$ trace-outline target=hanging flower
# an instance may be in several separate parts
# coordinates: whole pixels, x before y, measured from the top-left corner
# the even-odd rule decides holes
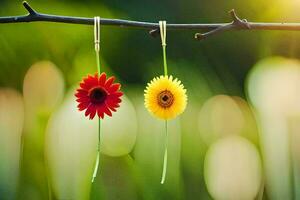
[[[90,119],[93,119],[97,112],[98,117],[103,119],[105,114],[112,117],[112,111],[115,112],[118,107],[121,101],[120,97],[124,94],[120,91],[121,84],[117,83],[113,83],[116,77],[111,77],[107,79],[106,74],[102,72],[99,77],[97,73],[93,76],[89,75],[80,83],[80,87],[76,91],[75,97],[77,97],[76,101],[79,103],[77,107],[78,107],[80,111],[86,110],[85,112],[85,116],[89,116]]]
[[[165,120],[174,118],[185,110],[187,102],[186,90],[179,79],[178,81],[177,77],[174,81],[172,76],[161,76],[153,79],[147,86],[145,92],[145,106],[148,110],[151,113],[157,117]]]

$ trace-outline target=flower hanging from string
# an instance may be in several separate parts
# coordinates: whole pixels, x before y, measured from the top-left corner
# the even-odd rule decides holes
[[[119,105],[121,101],[120,97],[124,94],[119,91],[122,86],[118,83],[113,83],[115,79],[114,77],[107,78],[105,73],[101,73],[99,77],[97,73],[93,76],[89,75],[83,79],[75,95],[77,98],[78,105],[78,109],[81,111],[85,110],[85,116],[89,116],[90,120],[94,118],[97,113],[98,117],[103,119],[105,114],[112,117],[112,112],[115,112]]]
[[[76,91],[75,95],[77,99],[75,100],[78,102],[78,106],[77,106],[80,111],[85,111],[85,116],[89,116],[89,119],[93,119],[97,113],[98,119],[98,140],[97,155],[93,174],[92,179],[93,183],[97,175],[99,164],[100,159],[101,125],[101,119],[103,119],[105,115],[112,116],[112,112],[116,112],[121,102],[121,97],[123,94],[120,90],[122,84],[114,83],[115,78],[111,77],[107,78],[106,73],[101,73],[100,58],[100,17],[94,17],[94,38],[95,48],[97,67],[97,73],[93,76],[89,75],[82,80],[79,87]]]
[[[186,90],[179,79],[175,79],[171,76],[161,76],[156,78],[155,78],[150,82],[146,88],[145,93],[145,106],[148,110],[151,113],[155,116],[161,119],[165,119],[166,120],[174,118],[180,114],[185,110],[187,102]]]
[[[180,80],[176,79],[178,78],[173,79],[173,76],[168,76],[168,71],[166,55],[166,21],[160,21],[159,23],[163,54],[163,58],[164,76],[154,78],[151,82],[147,84],[144,95],[145,99],[144,103],[147,110],[152,114],[158,118],[165,120],[165,148],[163,164],[163,170],[161,180],[161,184],[164,184],[166,176],[167,169],[168,155],[168,120],[174,118],[180,114],[185,110],[187,103],[187,99],[186,90]]]

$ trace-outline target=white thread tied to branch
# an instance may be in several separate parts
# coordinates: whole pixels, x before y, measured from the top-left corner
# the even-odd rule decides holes
[[[166,32],[167,34],[166,29],[166,21],[159,21],[160,34],[161,38],[162,47],[163,53],[163,59],[164,75],[167,76],[168,74],[167,66],[166,49]]]
[[[161,38],[162,46],[166,46],[166,21],[159,21],[160,34]]]
[[[100,18],[101,17],[97,16],[95,17],[94,18],[94,39],[95,47],[95,51],[98,52],[100,51]]]

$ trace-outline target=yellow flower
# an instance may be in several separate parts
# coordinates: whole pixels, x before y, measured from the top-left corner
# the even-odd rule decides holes
[[[177,77],[174,81],[172,76],[161,76],[153,79],[147,86],[145,90],[145,106],[148,110],[152,114],[157,117],[165,120],[174,118],[185,110],[187,102],[186,90],[179,79],[178,81]]]

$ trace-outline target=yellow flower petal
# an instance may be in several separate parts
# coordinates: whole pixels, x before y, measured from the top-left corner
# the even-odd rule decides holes
[[[174,118],[180,114],[185,110],[187,103],[187,99],[186,90],[179,79],[175,78],[172,76],[159,76],[161,77],[156,77],[148,83],[146,89],[144,90],[145,94],[144,93],[145,101],[145,106],[151,114],[161,119],[165,119],[165,120]]]

